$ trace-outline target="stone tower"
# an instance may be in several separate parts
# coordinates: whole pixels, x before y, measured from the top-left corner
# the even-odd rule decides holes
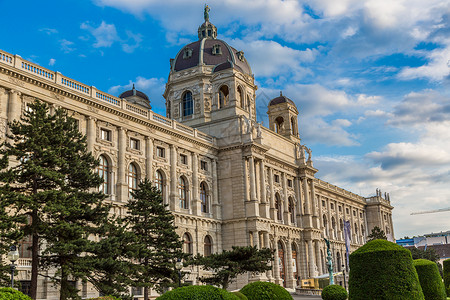
[[[269,102],[268,108],[269,124],[269,128],[279,134],[295,142],[299,142],[300,141],[298,129],[298,111],[294,102],[290,99],[282,95],[282,92],[280,92],[280,96],[273,99]]]

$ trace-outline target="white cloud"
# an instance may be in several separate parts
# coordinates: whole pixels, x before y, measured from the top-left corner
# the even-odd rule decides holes
[[[302,51],[283,46],[274,41],[267,41],[263,40],[249,41],[235,39],[229,43],[238,49],[245,49],[245,53],[254,73],[259,77],[274,77],[279,75],[290,74],[294,73],[298,77],[302,77],[311,72],[306,68],[301,66],[302,63],[310,63],[314,61],[318,54],[317,49],[307,49]]]
[[[52,58],[50,59],[48,64],[50,65],[48,66],[54,66],[56,62],[56,59]]]
[[[61,50],[66,53],[69,53],[75,50],[77,50],[73,47],[74,43],[68,40],[64,39],[60,40],[59,41]]]
[[[442,49],[440,48],[435,49],[425,54],[425,55],[429,62],[427,64],[417,67],[404,67],[398,75],[399,79],[408,80],[418,78],[425,78],[430,79],[436,81],[440,81],[446,77],[450,76],[450,42],[447,47]]]
[[[58,30],[53,28],[42,28],[38,30],[45,33],[48,35],[50,35],[58,33]]]
[[[120,43],[123,51],[127,53],[133,53],[135,49],[139,47],[143,39],[141,34],[136,34],[128,30],[125,33],[127,37],[126,39],[122,39],[117,32],[115,24],[108,24],[103,20],[98,27],[91,26],[89,22],[85,22],[81,24],[80,28],[87,31],[93,35],[96,41],[93,45],[94,48],[108,48],[112,46],[116,42]],[[87,41],[89,38],[84,36],[80,36],[80,39]]]
[[[88,31],[95,37],[96,41],[93,45],[95,48],[106,47],[111,47],[114,42],[120,41],[119,37],[117,33],[116,28],[114,24],[108,24],[104,21],[97,27],[94,27],[89,24],[89,22],[85,22],[81,24],[80,28]]]

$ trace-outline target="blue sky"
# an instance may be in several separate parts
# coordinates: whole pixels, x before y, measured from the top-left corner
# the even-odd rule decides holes
[[[218,27],[218,38],[245,52],[259,88],[257,92],[258,119],[267,125],[266,104],[281,91],[295,102],[300,112],[299,123],[302,142],[312,148],[315,166],[319,169],[318,177],[364,196],[374,195],[376,187],[389,193],[394,207],[395,237],[450,230],[450,212],[412,216],[410,212],[450,207],[450,2],[443,0],[307,0],[303,1],[259,0],[245,1],[224,0],[209,2],[211,22]],[[169,62],[184,44],[197,39],[197,28],[203,21],[203,1],[166,0],[99,0],[25,1],[1,1],[2,12],[0,48],[84,83],[117,96],[135,81],[136,87],[149,95],[154,111],[164,114],[164,100],[162,95],[169,70]]]

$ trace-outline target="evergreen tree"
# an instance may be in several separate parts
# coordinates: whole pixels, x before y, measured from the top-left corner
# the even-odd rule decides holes
[[[131,250],[130,245],[132,233],[127,230],[126,226],[122,224],[120,219],[113,218],[109,223],[105,225],[105,232],[94,246],[91,255],[85,255],[86,265],[93,266],[87,273],[87,278],[102,295],[112,295],[122,299],[130,298],[129,293],[129,286],[133,284],[130,278],[130,273],[133,268],[133,264],[127,257],[131,256],[130,252]]]
[[[384,231],[382,230],[377,226],[375,226],[372,230],[370,234],[367,237],[367,242],[377,239],[382,239],[387,240],[387,238]]]
[[[0,193],[7,198],[9,210],[28,217],[30,221],[23,226],[24,234],[32,237],[32,256],[31,297],[36,300],[38,268],[56,268],[57,272],[51,279],[60,286],[60,299],[76,298],[76,289],[71,285],[69,278],[75,280],[84,276],[84,271],[90,267],[83,264],[82,253],[89,250],[93,243],[87,237],[100,233],[101,225],[106,223],[109,207],[102,205],[105,195],[99,192],[93,192],[92,189],[99,186],[102,180],[94,171],[99,164],[86,149],[86,137],[79,132],[76,121],[60,108],[50,115],[48,105],[37,100],[30,104],[19,121],[9,124],[10,132],[9,139],[0,151],[3,160],[15,159],[8,162],[9,166],[0,172],[2,183]],[[40,245],[45,241],[45,249],[40,249]]]
[[[131,193],[131,198],[125,206],[127,210],[127,215],[124,220],[127,227],[133,235],[133,239],[129,245],[133,250],[130,259],[135,263],[133,269],[134,286],[139,287],[144,287],[144,300],[148,299],[149,287],[157,287],[168,278],[173,277],[174,268],[177,260],[187,258],[187,255],[182,252],[182,243],[179,237],[175,231],[174,221],[174,217],[167,207],[164,203],[160,192],[147,178],[138,184],[138,189]]]
[[[273,260],[273,250],[266,248],[259,250],[255,247],[247,246],[248,247],[237,246],[233,246],[231,250],[224,250],[222,253],[212,254],[206,257],[199,254],[189,263],[196,265],[200,265],[206,270],[211,270],[215,273],[212,276],[199,278],[200,281],[214,285],[221,285],[223,289],[227,289],[230,282],[240,274],[248,272],[255,273],[259,273],[271,270],[269,262]]]

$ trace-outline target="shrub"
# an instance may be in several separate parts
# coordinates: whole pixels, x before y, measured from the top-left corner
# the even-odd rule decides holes
[[[346,300],[348,296],[347,292],[342,286],[338,285],[327,285],[323,290],[321,296],[322,294],[322,299],[327,300]]]
[[[293,300],[292,296],[282,287],[276,284],[268,282],[252,282],[243,287],[240,291],[243,294],[250,300]]]
[[[11,288],[5,288],[0,288],[0,300],[31,300],[31,298],[29,296],[25,295],[21,292]]]
[[[196,286],[192,285],[192,286],[181,287],[165,293],[156,299],[159,300],[205,300],[203,299],[212,300],[239,300],[238,296],[236,296],[230,292],[219,288],[208,285],[200,286]]]
[[[239,298],[239,299],[244,300],[248,300],[248,298],[243,294],[241,292],[235,291],[236,292],[231,292]]]
[[[446,296],[445,287],[440,276],[437,264],[429,260],[423,259],[414,259],[414,265],[418,274],[419,279],[422,290],[426,300],[446,300]]]
[[[446,259],[443,263],[443,273],[444,283],[446,290],[447,296],[450,297],[450,259]]]
[[[414,267],[410,251],[394,243],[384,240],[379,239],[368,242],[350,255],[349,296],[349,300],[369,299],[384,300],[398,300],[402,299],[413,300],[423,300],[424,296],[420,284],[417,273]]]

